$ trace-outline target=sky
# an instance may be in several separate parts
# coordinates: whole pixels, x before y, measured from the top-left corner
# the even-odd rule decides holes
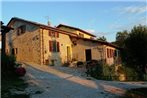
[[[17,0],[14,1],[10,0],[1,1],[1,13],[0,20],[2,20],[5,24],[6,25],[12,17],[17,17],[41,23],[46,25],[49,20],[52,26],[56,26],[60,24],[64,24],[80,28],[89,32],[97,36],[97,37],[104,36],[105,36],[108,42],[110,42],[115,41],[116,33],[119,31],[127,30],[131,30],[132,27],[136,25],[142,24],[143,25],[147,25],[147,1],[145,0],[85,0],[87,1],[81,0],[74,0],[70,1],[64,0],[53,0],[55,1],[47,0],[35,0],[29,1],[31,0],[24,0],[26,1],[21,0],[21,2]]]

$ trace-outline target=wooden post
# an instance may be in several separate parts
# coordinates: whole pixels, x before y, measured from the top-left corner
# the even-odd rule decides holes
[[[5,46],[6,42],[5,44],[6,40],[6,33],[7,33],[11,30],[13,30],[13,28],[6,26],[2,25],[4,24],[1,20],[1,24],[0,25],[1,25],[1,29],[0,30],[2,37],[1,35],[2,43],[2,52],[1,50],[2,56],[6,54],[5,49],[6,47]]]

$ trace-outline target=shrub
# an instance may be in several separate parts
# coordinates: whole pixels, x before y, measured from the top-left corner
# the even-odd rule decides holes
[[[132,68],[124,66],[121,66],[124,68],[126,76],[126,79],[130,81],[137,80],[138,80],[138,73]]]
[[[77,63],[77,67],[82,67],[83,64],[85,64],[81,61],[78,61]]]
[[[110,65],[112,66],[107,65],[103,65],[103,79],[108,80],[118,80],[118,77],[115,70],[115,65]]]
[[[147,74],[144,74],[144,81],[147,81]]]
[[[4,76],[4,77],[8,75],[14,75],[15,71],[15,66],[16,58],[12,55],[2,55],[2,68],[1,66],[2,70],[2,76]]]
[[[2,58],[2,78],[6,78],[4,79],[8,78],[12,77],[10,76],[15,77],[20,76],[24,76],[26,72],[25,68],[24,68],[20,66],[22,64],[16,63],[16,59],[14,55],[3,55]],[[8,77],[9,75],[10,77]]]
[[[87,73],[86,71],[87,76],[88,74],[92,76],[93,77],[97,78],[101,77],[103,72],[101,64],[97,61],[95,60],[90,60],[92,61],[88,61],[86,65]]]
[[[95,60],[90,60],[92,61],[87,62],[86,68],[87,70],[87,74],[91,75],[93,77],[98,79],[111,80],[117,80],[118,79],[116,75],[115,68],[115,67],[113,64],[112,66],[104,65],[100,62]]]
[[[70,63],[68,62],[66,62],[61,66],[65,67],[69,67]]]

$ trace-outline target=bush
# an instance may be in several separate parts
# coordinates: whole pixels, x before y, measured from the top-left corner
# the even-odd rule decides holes
[[[118,77],[115,70],[115,65],[110,65],[112,66],[107,65],[103,65],[103,79],[108,80],[118,80]]]
[[[66,62],[61,66],[65,67],[69,67],[70,63],[68,62]]]
[[[116,74],[115,70],[115,66],[114,65],[108,66],[109,65],[104,65],[100,62],[95,60],[92,60],[88,62],[87,63],[86,67],[87,71],[86,73],[93,77],[98,79],[111,80],[118,80],[118,76]]]
[[[144,74],[144,81],[147,81],[147,74]]]
[[[2,70],[2,76],[5,76],[3,77],[10,75],[14,75],[15,71],[15,66],[16,58],[12,55],[2,55],[2,68],[1,66]]]
[[[138,74],[133,68],[121,66],[125,69],[126,79],[126,80],[131,81],[138,80],[139,78],[138,79]]]
[[[85,64],[81,61],[78,61],[77,63],[77,67],[82,67],[83,64]]]
[[[21,64],[17,63],[16,64],[16,59],[14,55],[3,55],[2,58],[2,78],[6,78],[4,79],[9,78],[10,78],[12,76],[13,77],[24,76],[26,72],[25,68],[21,67]],[[8,77],[9,75],[10,77]]]
[[[87,69],[86,73],[87,75],[91,75],[93,77],[97,78],[101,77],[103,72],[102,67],[102,66],[99,62],[95,60],[90,60],[92,61],[88,61],[86,65],[86,71]]]

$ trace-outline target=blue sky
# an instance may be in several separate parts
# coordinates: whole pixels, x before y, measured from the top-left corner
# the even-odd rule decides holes
[[[6,25],[12,17],[17,17],[37,22],[45,24],[47,24],[48,19],[51,22],[52,26],[56,26],[61,23],[64,24],[77,27],[88,31],[96,35],[97,36],[105,36],[109,42],[114,41],[115,41],[115,36],[118,31],[129,30],[135,25],[141,24],[146,25],[147,25],[147,4],[146,0],[138,1],[135,2],[131,1],[123,1],[107,0],[103,2],[104,1],[86,1],[88,2],[80,1],[81,2],[75,1],[70,2],[62,1],[37,1],[39,2],[31,1],[25,1],[20,2],[16,0],[12,2],[8,0],[4,1],[1,4],[1,12],[2,16],[0,16],[0,18]]]

